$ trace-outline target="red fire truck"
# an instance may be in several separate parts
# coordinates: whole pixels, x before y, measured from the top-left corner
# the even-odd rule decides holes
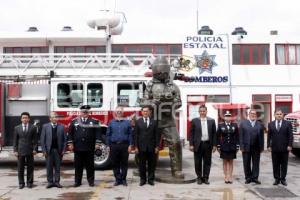
[[[300,157],[300,111],[295,111],[297,112],[290,113],[285,116],[285,119],[291,122],[292,124],[293,130],[293,141],[292,152],[295,156]]]
[[[102,129],[102,139],[101,150],[95,152],[95,165],[99,168],[104,168],[108,166],[110,162],[110,154],[105,142],[105,138],[106,128],[109,122],[113,117],[113,110],[118,105],[125,106],[125,116],[129,119],[140,114],[140,108],[138,103],[138,99],[143,96],[143,91],[148,78],[144,74],[150,72],[149,68],[155,56],[151,54],[76,54],[3,54],[1,68],[1,72],[6,75],[1,77],[0,90],[0,107],[1,111],[0,120],[0,132],[5,131],[5,142],[6,146],[12,145],[13,135],[13,127],[19,123],[19,114],[24,111],[30,112],[32,116],[31,120],[39,127],[48,121],[48,115],[51,110],[57,112],[61,123],[65,124],[66,130],[71,120],[79,114],[79,106],[86,103],[92,107],[91,112],[91,116],[101,121]],[[16,63],[16,67],[12,67],[12,63]]]

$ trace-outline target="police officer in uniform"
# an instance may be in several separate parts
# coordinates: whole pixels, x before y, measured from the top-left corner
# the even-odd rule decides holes
[[[99,145],[101,141],[101,133],[100,124],[97,120],[93,119],[89,116],[89,111],[91,107],[88,105],[84,105],[80,107],[81,112],[79,117],[75,118],[71,123],[69,127],[69,132],[68,145],[70,150],[75,152],[74,153],[75,177],[75,182],[74,187],[79,187],[81,184],[84,166],[86,168],[87,178],[90,187],[94,186],[95,171],[94,168],[94,154],[95,148],[98,149],[101,147]]]
[[[224,115],[224,122],[219,124],[218,127],[217,134],[217,138],[218,144],[217,149],[220,154],[220,158],[223,159],[224,180],[226,184],[231,184],[232,182],[233,164],[233,160],[236,159],[236,154],[239,147],[238,129],[238,125],[235,123],[231,122],[231,113],[227,110]]]

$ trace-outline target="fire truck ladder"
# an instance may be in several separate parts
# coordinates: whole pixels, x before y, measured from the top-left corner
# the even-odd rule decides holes
[[[0,54],[0,79],[24,78],[23,79],[40,77],[44,79],[54,75],[63,77],[66,76],[90,76],[121,75],[142,75],[150,66],[157,55],[149,54],[78,54],[80,53],[73,54],[62,54],[51,53],[47,54]],[[180,56],[171,55],[177,58]],[[168,55],[170,61],[172,57]]]

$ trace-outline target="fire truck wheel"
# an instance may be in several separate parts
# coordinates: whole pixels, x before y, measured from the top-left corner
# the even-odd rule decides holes
[[[296,157],[300,157],[300,149],[293,148],[292,151],[292,152]]]
[[[102,143],[100,145],[100,149],[95,150],[94,159],[94,164],[96,169],[106,169],[110,166],[111,162],[111,156],[109,147],[106,144]]]

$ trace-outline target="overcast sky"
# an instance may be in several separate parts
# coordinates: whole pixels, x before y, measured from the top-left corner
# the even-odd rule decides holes
[[[87,31],[91,28],[87,27],[86,21],[92,14],[101,9],[110,9],[125,12],[127,20],[122,36],[116,39],[120,41],[143,41],[154,42],[157,40],[164,40],[171,42],[181,41],[185,35],[196,34],[197,27],[196,22],[197,0],[90,0],[0,0],[0,31],[11,32],[23,32],[30,26],[37,26],[41,32],[53,32],[61,30],[62,26],[67,25],[72,26],[75,31]],[[231,33],[235,27],[242,26],[250,34],[269,34],[269,30],[278,30],[280,34],[286,35],[293,34],[300,34],[300,19],[299,15],[300,5],[300,0],[204,0],[198,0],[199,22],[199,28],[203,25],[209,25],[214,31],[214,33]]]

